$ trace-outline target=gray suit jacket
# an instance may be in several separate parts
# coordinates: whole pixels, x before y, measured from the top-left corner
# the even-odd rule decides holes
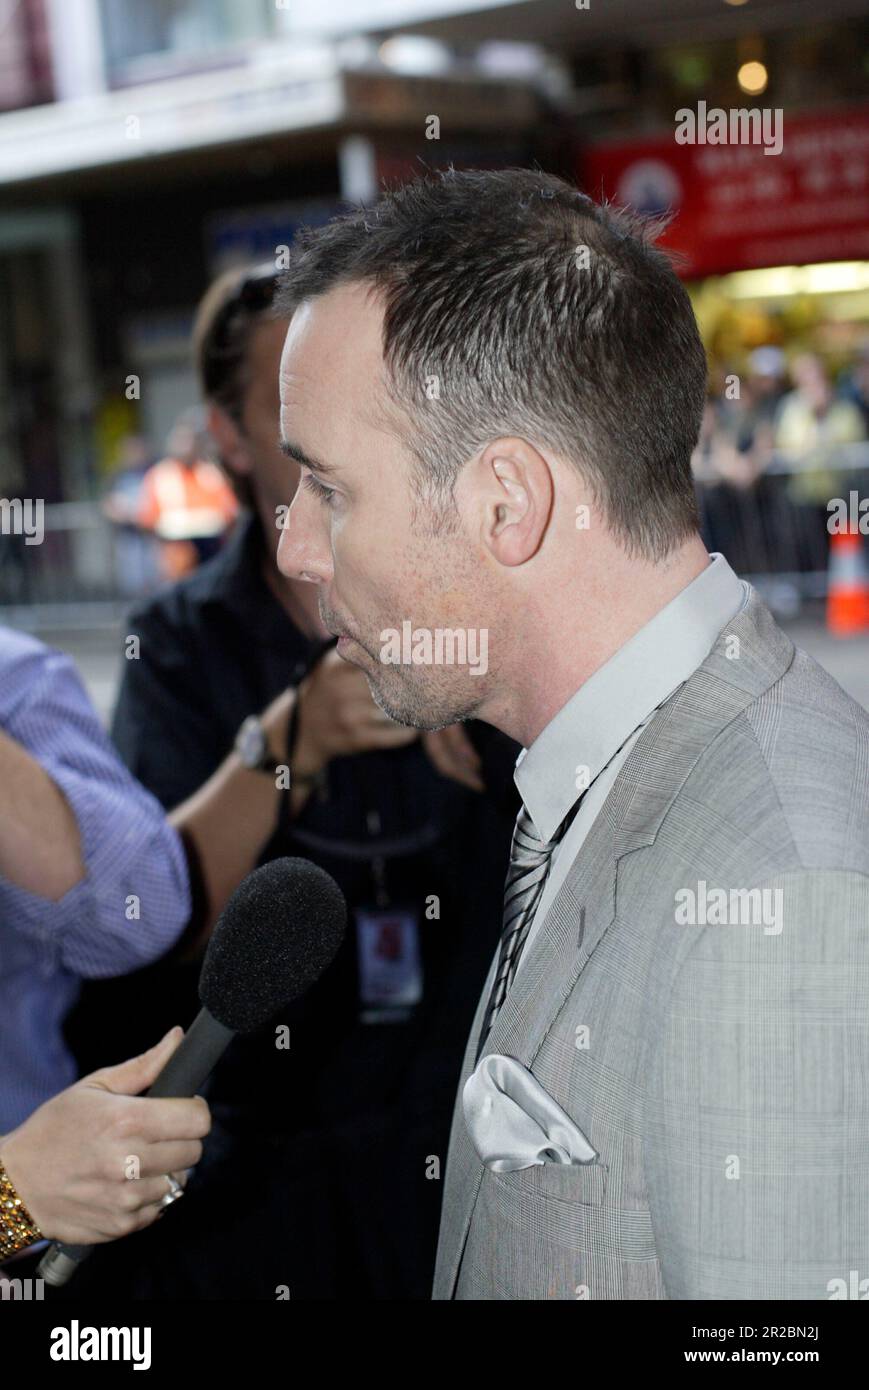
[[[577,1125],[599,1155],[591,1164],[544,1164],[501,1173],[483,1165],[469,1139],[462,1110],[462,1089],[471,1070],[492,972],[484,988],[464,1060],[450,1142],[434,1291],[435,1299],[828,1299],[869,1272],[869,718],[817,664],[790,642],[753,591],[744,610],[729,624],[703,664],[658,712],[639,738],[528,951],[484,1049],[517,1058]],[[729,896],[730,924],[681,924],[676,905],[713,889],[779,891],[781,931],[765,928]]]

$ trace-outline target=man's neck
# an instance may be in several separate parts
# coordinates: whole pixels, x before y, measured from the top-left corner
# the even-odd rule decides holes
[[[577,603],[575,588],[571,602],[550,610],[530,612],[525,632],[516,639],[517,667],[512,680],[508,677],[477,715],[528,748],[570,698],[639,631],[693,581],[707,566],[710,558],[699,536],[693,537],[662,565],[637,564],[621,568],[621,572],[603,572],[582,603]],[[582,615],[577,623],[577,608]]]

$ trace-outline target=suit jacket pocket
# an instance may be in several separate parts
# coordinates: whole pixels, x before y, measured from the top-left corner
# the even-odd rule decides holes
[[[457,1287],[457,1297],[476,1299],[577,1299],[577,1290],[592,1285],[592,1265],[599,1255],[617,1245],[619,1216],[604,1204],[608,1173],[606,1166],[596,1161],[586,1164],[544,1164],[504,1173],[486,1169],[474,1212]]]
[[[510,1172],[491,1172],[491,1176],[517,1197],[523,1195],[535,1195],[583,1205],[600,1206],[604,1199],[608,1174],[607,1166],[597,1161],[584,1164],[545,1163]]]

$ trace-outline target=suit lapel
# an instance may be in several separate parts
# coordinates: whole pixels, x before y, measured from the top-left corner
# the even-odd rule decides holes
[[[569,994],[593,949],[613,920],[615,908],[615,846],[614,827],[602,808],[565,880],[558,891],[530,945],[486,1041],[485,1052],[513,1056],[529,1067],[547,1028]]]
[[[736,716],[785,672],[793,659],[794,647],[752,589],[746,607],[723,632],[700,668],[667,700],[637,740],[536,934],[488,1037],[485,1052],[512,1055],[529,1067],[550,1025],[615,916],[618,861],[627,854],[653,843],[666,813],[702,753]]]
[[[484,1052],[514,1056],[529,1067],[547,1027],[570,992],[592,949],[614,918],[614,840],[612,823],[604,816],[604,806],[586,839],[583,849],[550,906],[489,1034]],[[451,1298],[484,1169],[468,1135],[461,1104],[464,1085],[474,1068],[476,1052],[497,961],[496,953],[476,1013],[461,1072],[452,1129],[434,1292],[435,1298]]]
[[[433,1293],[435,1301],[452,1298],[461,1258],[484,1168],[470,1140],[464,1120],[463,1103],[464,1086],[474,1067],[477,1044],[498,958],[496,950],[479,1002],[468,1040],[460,1074],[452,1120],[448,1157],[444,1179],[444,1189]]]
[[[534,937],[490,1033],[484,1052],[510,1055],[530,1067],[550,1027],[603,935],[615,919],[618,861],[625,855],[654,842],[663,818],[704,749],[750,703],[785,672],[793,659],[794,648],[752,589],[748,604],[722,634],[702,665],[664,704],[638,739]],[[495,966],[494,960],[478,1006],[463,1064],[453,1124],[434,1296],[451,1298],[484,1169],[469,1140],[463,1120],[462,1091],[472,1069]]]

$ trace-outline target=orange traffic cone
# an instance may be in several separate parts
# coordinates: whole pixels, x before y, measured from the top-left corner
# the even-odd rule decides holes
[[[842,532],[831,535],[827,596],[827,628],[833,635],[844,636],[856,634],[869,629],[869,573],[864,552],[862,535],[855,532]]]

